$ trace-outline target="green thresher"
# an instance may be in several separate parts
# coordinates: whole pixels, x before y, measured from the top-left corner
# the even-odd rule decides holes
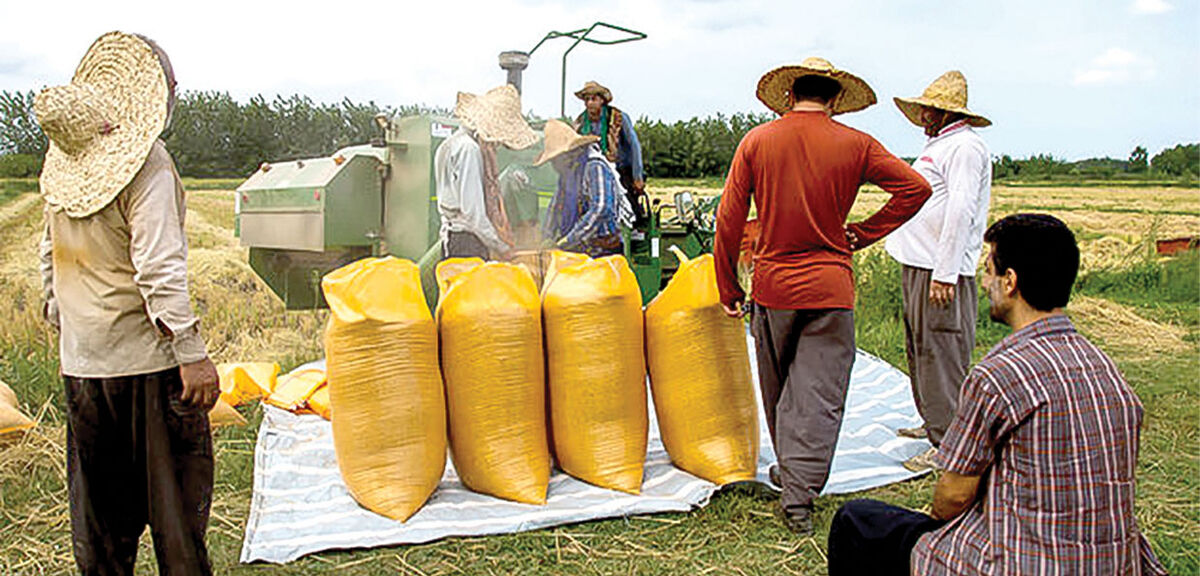
[[[391,255],[412,260],[420,264],[427,300],[432,306],[437,294],[432,272],[441,255],[433,157],[438,146],[459,126],[457,120],[429,115],[388,118],[382,115],[376,118],[384,137],[367,144],[344,148],[327,157],[264,164],[236,190],[236,229],[244,246],[248,246],[250,265],[289,309],[308,309],[326,306],[319,282],[326,273],[363,257]],[[626,255],[638,279],[646,303],[665,285],[679,262],[667,249],[675,244],[691,257],[712,250],[712,200],[693,203],[690,194],[684,193],[675,196],[675,216],[663,226],[659,202],[646,207],[650,217],[626,234]],[[557,186],[557,175],[548,164],[534,168],[531,163],[542,150],[541,142],[528,149],[514,152],[501,147],[497,159],[500,170],[517,169],[526,173],[531,187],[521,199],[506,198],[507,205],[526,204],[516,211],[532,213],[538,220]],[[563,37],[576,39],[563,56],[563,90],[565,95],[566,54],[581,42],[611,44],[645,38],[644,34],[598,22],[587,29],[549,33],[533,50],[549,39]],[[508,82],[520,89],[522,71],[527,65],[531,52],[502,52],[499,65],[508,72]],[[605,27],[632,34],[619,40],[596,40],[587,36],[594,30]]]

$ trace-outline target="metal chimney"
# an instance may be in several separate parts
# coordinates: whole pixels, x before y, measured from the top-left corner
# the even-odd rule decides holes
[[[506,51],[499,54],[499,66],[503,69],[507,71],[507,83],[512,84],[520,94],[522,90],[522,78],[523,70],[527,68],[529,61],[529,54],[522,51]]]

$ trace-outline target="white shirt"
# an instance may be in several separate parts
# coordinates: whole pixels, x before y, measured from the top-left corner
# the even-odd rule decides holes
[[[438,208],[441,219],[440,236],[443,243],[447,240],[448,232],[470,232],[495,254],[503,254],[512,248],[501,239],[487,214],[482,177],[483,173],[483,160],[479,145],[465,128],[460,127],[437,148],[434,160]]]
[[[930,138],[912,167],[932,185],[932,195],[915,216],[889,236],[885,245],[887,253],[904,265],[932,270],[932,280],[955,285],[959,276],[974,277],[980,256],[990,200],[992,166],[987,145],[964,120],[945,127],[937,136]]]
[[[191,306],[187,283],[187,242],[184,230],[185,210],[184,190],[171,157],[161,141],[156,141],[138,175],[106,206],[92,215],[76,219],[47,206],[40,256],[47,320],[59,327],[60,370],[66,375],[81,378],[103,378],[148,374],[204,359],[208,354]]]

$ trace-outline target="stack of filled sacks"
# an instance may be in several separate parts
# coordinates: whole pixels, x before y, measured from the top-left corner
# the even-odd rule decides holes
[[[450,449],[456,471],[465,487],[477,492],[528,504],[544,504],[551,469],[545,411],[545,388],[540,301],[534,278],[525,267],[512,264],[453,258],[438,264],[436,274],[440,296],[437,313],[442,369],[449,420]]]
[[[443,473],[447,450],[446,412],[438,353],[437,328],[424,299],[418,267],[411,262],[390,257],[359,260],[329,273],[321,283],[331,314],[325,334],[329,399],[333,416],[331,423],[338,465],[349,492],[363,507],[389,518],[404,521],[417,511],[434,491]]]
[[[558,463],[565,472],[594,485],[634,494],[640,493],[647,443],[648,423],[641,301],[639,286],[626,260],[618,255],[593,260],[584,255],[556,252],[546,273],[542,302],[553,446]]]
[[[24,433],[36,425],[32,420],[20,412],[18,400],[15,393],[8,385],[0,380],[0,445],[20,439]]]
[[[713,258],[710,254],[690,261],[680,252],[676,252],[682,264],[667,287],[645,308],[646,352],[652,390],[662,441],[673,462],[678,468],[719,485],[755,479],[759,442],[758,412],[750,371],[744,328],[741,321],[727,316],[722,309],[716,285]]]

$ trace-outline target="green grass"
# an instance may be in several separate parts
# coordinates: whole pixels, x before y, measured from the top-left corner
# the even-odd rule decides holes
[[[314,554],[282,567],[238,564],[251,496],[255,441],[262,408],[255,404],[240,408],[250,421],[249,427],[217,430],[215,437],[217,467],[214,505],[208,540],[216,574],[225,574],[555,574],[824,574],[824,541],[835,509],[848,499],[867,496],[918,509],[928,506],[934,480],[929,476],[859,494],[821,498],[817,501],[816,538],[796,539],[771,515],[775,497],[759,488],[733,487],[718,492],[707,507],[688,513],[621,518],[487,538],[453,538],[422,545]],[[1138,518],[1154,547],[1173,574],[1196,574],[1200,567],[1200,357],[1200,257],[1195,253],[1164,261],[1150,256],[1081,277],[1076,293],[1122,303],[1146,318],[1185,329],[1190,353],[1136,358],[1098,333],[1085,333],[1112,355],[1145,404],[1145,421],[1139,470]],[[36,320],[37,293],[18,277],[0,274],[0,294],[7,304],[0,314],[0,378],[14,386],[27,412],[42,415],[42,427],[22,446],[0,451],[0,573],[60,574],[73,571],[66,508],[61,392],[53,334]],[[877,246],[856,255],[858,346],[905,370],[899,267]],[[227,340],[254,326],[246,316],[282,313],[253,310],[222,311],[220,302],[210,302],[208,322],[228,324]],[[977,358],[1009,331],[987,318],[986,298],[981,297],[976,344]],[[211,222],[224,221],[230,209],[221,193],[196,194],[196,211]],[[145,539],[139,555],[138,573],[154,573],[153,552]],[[0,229],[0,245],[12,244],[28,232],[24,229]],[[238,184],[201,182],[189,189],[224,190]],[[274,360],[290,365],[307,359],[294,352]],[[652,186],[693,186],[689,181],[655,181]],[[244,302],[235,288],[223,288],[233,301]],[[298,324],[312,320],[292,314],[287,320]]]
[[[38,192],[38,179],[8,179],[0,178],[0,206],[21,195],[30,192]]]

